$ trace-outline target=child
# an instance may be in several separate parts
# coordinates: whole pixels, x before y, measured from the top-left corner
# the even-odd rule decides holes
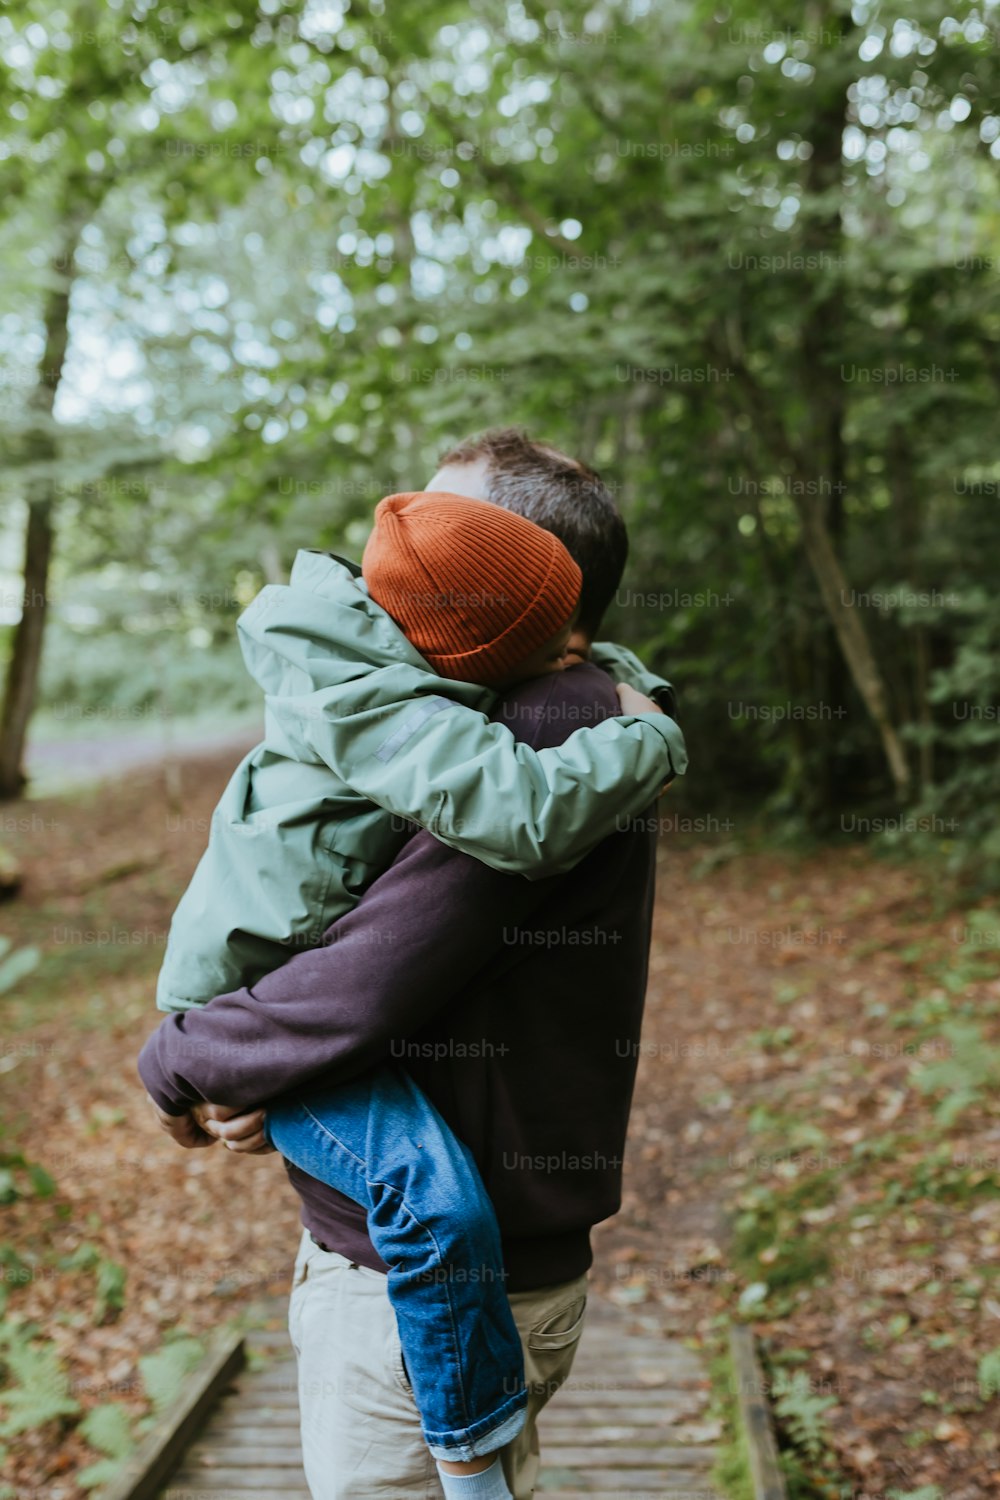
[[[683,768],[683,746],[673,721],[656,715],[579,731],[557,751],[532,752],[478,714],[453,708],[487,701],[470,683],[495,690],[561,666],[580,588],[580,571],[558,540],[529,521],[483,502],[424,492],[381,501],[362,567],[367,593],[329,559],[300,554],[289,590],[266,590],[239,623],[245,643],[266,644],[274,656],[255,662],[268,694],[268,739],[238,768],[215,816],[208,850],[176,914],[157,998],[161,1007],[182,1009],[248,983],[281,964],[291,943],[313,943],[391,860],[411,830],[383,808],[417,819],[445,841],[485,858],[487,864],[537,875],[570,866],[611,830],[616,815],[647,807],[668,773]],[[404,1073],[386,1066],[349,1085],[268,1107],[268,1134],[285,1158],[363,1204],[374,1245],[389,1267],[389,1290],[426,1439],[440,1464],[478,1460],[510,1441],[523,1423],[525,1400],[519,1339],[506,1301],[496,1219],[470,1155]],[[499,1464],[477,1483],[476,1496],[506,1495]],[[567,818],[566,802],[586,803]]]

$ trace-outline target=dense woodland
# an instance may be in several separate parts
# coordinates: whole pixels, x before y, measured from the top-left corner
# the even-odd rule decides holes
[[[791,1500],[989,1500],[1000,1482],[1000,916],[1000,590],[1000,3],[556,0],[367,0],[12,0],[0,10],[0,436],[0,974],[0,1500],[82,1500],[120,1475],[225,1322],[287,1287],[298,1210],[277,1161],[173,1149],[146,1110],[135,1073],[170,915],[204,845],[212,808],[261,709],[235,643],[238,612],[306,546],[360,556],[379,496],[424,485],[444,447],[487,426],[518,424],[600,468],[628,516],[632,558],[604,633],[633,646],[677,685],[692,769],[666,796],[648,1001],[620,1215],[596,1230],[594,1292],[652,1318],[711,1363],[713,1414],[691,1441],[720,1443],[720,1491],[735,1500],[752,1494],[725,1348],[732,1322],[752,1323],[760,1342]],[[73,775],[129,741],[179,752],[80,788]]]
[[[984,870],[1000,860],[994,808],[1000,785],[1000,600],[997,596],[1000,361],[1000,21],[995,4],[668,3],[360,5],[341,0],[171,5],[20,1],[0,18],[0,66],[9,119],[2,145],[3,530],[5,692],[0,750],[0,792],[20,792],[25,732],[151,727],[181,714],[238,712],[254,701],[234,645],[234,617],[264,581],[281,577],[302,544],[359,554],[379,495],[423,484],[444,444],[490,424],[518,423],[596,464],[613,486],[632,528],[633,558],[606,632],[638,648],[677,683],[693,761],[682,805],[698,812],[744,809],[768,830],[906,837]]]

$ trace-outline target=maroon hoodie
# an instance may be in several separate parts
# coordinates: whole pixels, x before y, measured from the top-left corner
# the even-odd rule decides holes
[[[569,873],[536,882],[495,871],[419,830],[351,913],[329,928],[324,946],[298,955],[255,985],[166,1019],[142,1049],[138,1069],[151,1096],[166,1111],[180,1113],[199,1100],[248,1108],[321,1079],[332,1085],[388,1060],[406,1068],[473,1153],[498,1214],[510,1291],[551,1285],[582,1273],[591,1263],[589,1228],[618,1210],[625,1139],[639,1045],[653,899],[655,820],[646,816],[609,837]],[[585,665],[525,682],[506,694],[494,716],[535,749],[562,743],[576,728],[620,711],[611,680],[598,668]],[[294,1167],[287,1170],[302,1200],[302,1221],[319,1243],[371,1268],[386,1269],[368,1239],[363,1209]]]

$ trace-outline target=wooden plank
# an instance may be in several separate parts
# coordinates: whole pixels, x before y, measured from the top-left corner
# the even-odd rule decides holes
[[[216,1399],[243,1367],[246,1355],[243,1334],[229,1329],[215,1344],[204,1361],[192,1374],[186,1387],[177,1400],[158,1421],[134,1455],[125,1462],[119,1475],[102,1493],[102,1500],[154,1500],[179,1465],[189,1444],[203,1426]]]
[[[678,1476],[671,1476],[667,1484],[659,1483],[656,1488],[642,1491],[630,1488],[625,1491],[621,1489],[587,1491],[559,1489],[537,1490],[535,1500],[722,1500],[716,1488],[706,1487],[704,1480],[678,1480]]]
[[[286,1390],[297,1392],[298,1384],[296,1368],[293,1362],[283,1361],[259,1370],[244,1372],[243,1381],[253,1381],[254,1388],[265,1391]]]
[[[704,1401],[693,1404],[690,1397],[658,1401],[649,1405],[616,1407],[613,1411],[606,1406],[564,1403],[558,1394],[550,1406],[544,1410],[539,1424],[542,1434],[549,1438],[554,1429],[587,1428],[602,1424],[625,1425],[638,1435],[665,1425],[668,1429],[679,1420],[698,1420],[704,1409]],[[213,1417],[211,1430],[223,1432],[248,1428],[259,1430],[266,1425],[268,1431],[299,1432],[298,1406],[250,1405],[244,1399],[233,1403],[225,1402]]]
[[[186,1500],[210,1500],[213,1494],[223,1494],[230,1500],[237,1494],[245,1494],[253,1500],[260,1500],[260,1491],[273,1491],[289,1497],[300,1492],[297,1486],[293,1489],[292,1476],[287,1469],[273,1468],[249,1470],[220,1467],[210,1471],[185,1469],[177,1473],[171,1486],[183,1500],[182,1490],[187,1492]],[[572,1484],[590,1497],[594,1491],[614,1489],[618,1500],[636,1500],[637,1492],[646,1489],[658,1500],[663,1500],[673,1491],[699,1489],[701,1494],[714,1500],[714,1492],[707,1487],[705,1469],[676,1469],[667,1473],[662,1468],[633,1469],[619,1482],[609,1473],[573,1472]],[[537,1500],[550,1500],[550,1485],[556,1478],[565,1481],[563,1474],[546,1466],[541,1471]],[[301,1494],[308,1494],[303,1484]]]
[[[593,1421],[570,1425],[564,1420],[560,1425],[558,1411],[549,1423],[541,1426],[540,1430],[547,1444],[564,1446],[568,1444],[579,1443],[607,1445],[627,1443],[642,1446],[657,1442],[670,1435],[670,1427],[659,1421],[636,1425],[601,1425],[600,1417]]]
[[[665,1445],[645,1446],[638,1450],[606,1446],[573,1445],[562,1447],[547,1442],[544,1452],[546,1464],[558,1469],[584,1467],[591,1471],[609,1468],[629,1475],[633,1469],[663,1468],[696,1468],[713,1462],[712,1452],[702,1447]]]
[[[579,1367],[574,1369],[570,1383],[597,1383],[606,1388],[630,1388],[638,1384],[665,1386],[675,1385],[681,1387],[704,1378],[704,1367],[694,1360],[687,1364],[670,1366],[650,1359],[632,1361],[622,1365],[611,1365],[596,1363],[588,1365],[581,1362]]]
[[[660,1469],[636,1470],[629,1472],[623,1483],[607,1473],[574,1472],[569,1476],[555,1470],[549,1471],[543,1466],[539,1475],[540,1482],[535,1494],[536,1500],[552,1500],[553,1495],[565,1492],[570,1482],[574,1487],[573,1494],[578,1492],[588,1500],[593,1500],[594,1492],[614,1495],[615,1500],[642,1500],[643,1492],[647,1492],[651,1500],[668,1500],[672,1496],[683,1496],[685,1500],[718,1500],[717,1494],[708,1481],[705,1470],[676,1470],[666,1474]]]
[[[663,1444],[649,1444],[637,1448],[613,1446],[596,1442],[592,1445],[547,1443],[545,1447],[546,1462],[557,1468],[574,1468],[582,1466],[592,1470],[608,1469],[625,1472],[635,1468],[695,1468],[713,1464],[713,1454],[704,1448]],[[272,1442],[270,1432],[258,1432],[255,1441],[234,1442],[217,1439],[213,1431],[207,1441],[190,1450],[185,1459],[185,1469],[189,1471],[250,1468],[294,1468],[301,1471],[301,1459],[298,1444]]]
[[[667,1384],[653,1386],[644,1382],[636,1382],[633,1387],[620,1383],[611,1383],[599,1378],[574,1378],[559,1388],[558,1399],[572,1399],[581,1403],[597,1399],[602,1403],[625,1405],[651,1405],[663,1402],[664,1398],[672,1393],[679,1395],[697,1389],[708,1389],[708,1380],[704,1372],[699,1372],[696,1378],[683,1382],[672,1380]]]
[[[297,1412],[276,1411],[272,1409],[246,1405],[225,1410],[220,1409],[212,1419],[211,1428],[213,1433],[238,1433],[248,1429],[257,1431],[265,1429],[269,1432],[287,1433],[296,1436],[299,1432],[299,1420]]]
[[[548,1444],[558,1442],[560,1433],[575,1431],[631,1431],[635,1443],[649,1443],[649,1434],[674,1427],[679,1422],[698,1422],[702,1413],[702,1408],[694,1412],[689,1405],[672,1407],[641,1407],[634,1412],[609,1412],[606,1407],[568,1407],[556,1406],[555,1412],[543,1412],[538,1429]]]
[[[655,1488],[639,1490],[632,1488],[600,1489],[589,1491],[545,1488],[536,1490],[534,1500],[722,1500],[719,1491],[707,1484],[703,1476],[688,1477],[671,1475],[665,1482],[662,1478]]]
[[[178,1489],[185,1489],[206,1500],[214,1492],[222,1492],[228,1497],[233,1490],[253,1492],[261,1490],[277,1490],[284,1494],[291,1494],[290,1483],[300,1480],[304,1490],[305,1485],[300,1464],[297,1476],[281,1466],[258,1467],[249,1469],[216,1467],[196,1470],[185,1468],[177,1472],[173,1480],[173,1486]],[[194,1500],[194,1495],[189,1495],[189,1500]]]
[[[311,1500],[305,1480],[293,1484],[284,1478],[280,1485],[272,1490],[248,1489],[239,1485],[219,1489],[206,1477],[197,1479],[194,1488],[191,1481],[182,1484],[175,1479],[161,1494],[161,1500]]]
[[[634,1351],[618,1346],[609,1346],[605,1349],[587,1345],[585,1332],[576,1364],[582,1367],[600,1367],[613,1370],[630,1369],[637,1364],[652,1364],[665,1371],[677,1370],[686,1372],[693,1368],[700,1367],[700,1362],[692,1351],[680,1347],[657,1346],[653,1343],[645,1343]]]
[[[208,1458],[212,1461],[223,1461],[222,1454],[240,1455],[264,1448],[275,1451],[284,1450],[298,1452],[300,1436],[298,1429],[287,1428],[275,1429],[269,1424],[260,1424],[256,1427],[223,1428],[215,1421],[211,1421],[199,1441],[189,1449],[188,1462],[192,1464],[199,1463]]]
[[[262,1428],[256,1433],[248,1433],[234,1442],[231,1434],[223,1438],[212,1429],[205,1440],[187,1451],[187,1456],[184,1460],[184,1469],[212,1469],[218,1465],[221,1469],[238,1469],[242,1466],[259,1466],[284,1469],[290,1464],[301,1470],[301,1452],[296,1439],[294,1443],[276,1443],[270,1428]]]
[[[271,1490],[233,1488],[217,1489],[199,1478],[197,1488],[193,1489],[190,1483],[183,1487],[175,1482],[162,1492],[162,1500],[311,1500],[310,1493],[304,1482],[301,1486],[291,1487],[284,1480],[279,1488]],[[664,1500],[661,1495],[657,1500]]]
[[[777,1447],[766,1397],[766,1390],[751,1331],[746,1325],[734,1325],[730,1330],[730,1347],[739,1411],[746,1435],[755,1500],[787,1500],[785,1481],[779,1463]]]
[[[660,1392],[667,1390],[682,1391],[706,1382],[707,1378],[704,1368],[694,1364],[687,1370],[665,1370],[653,1364],[634,1365],[631,1369],[611,1371],[599,1368],[575,1370],[572,1377],[561,1389],[573,1392],[590,1390],[610,1393],[641,1390]]]
[[[588,1321],[584,1326],[579,1350],[598,1349],[603,1353],[616,1352],[626,1354],[633,1344],[644,1356],[651,1353],[659,1353],[667,1357],[691,1358],[692,1348],[680,1339],[647,1333],[629,1332],[621,1327],[605,1329]]]
[[[704,1408],[704,1402],[695,1410],[690,1401],[664,1402],[662,1405],[611,1409],[605,1406],[561,1403],[557,1397],[550,1408],[544,1409],[539,1424],[539,1429],[546,1437],[554,1426],[585,1428],[605,1424],[626,1424],[639,1433],[664,1425],[669,1427],[682,1420],[698,1420]]]
[[[250,1384],[244,1381],[238,1388],[238,1396],[245,1400],[249,1392],[253,1392],[254,1403],[262,1408],[272,1408],[276,1410],[297,1412],[299,1408],[299,1396],[297,1384],[280,1385],[270,1384]]]

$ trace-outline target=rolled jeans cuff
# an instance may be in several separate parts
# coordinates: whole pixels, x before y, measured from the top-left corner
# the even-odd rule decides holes
[[[521,1432],[526,1420],[527,1390],[523,1389],[502,1407],[498,1413],[477,1423],[474,1427],[455,1434],[423,1434],[428,1448],[434,1459],[462,1462],[491,1453],[507,1445]]]

